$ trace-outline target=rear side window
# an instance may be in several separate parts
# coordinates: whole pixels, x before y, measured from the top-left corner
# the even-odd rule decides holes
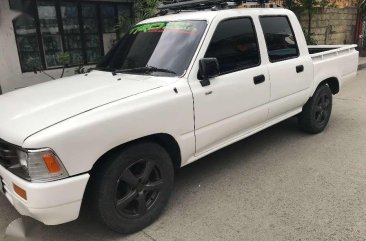
[[[261,25],[264,33],[270,61],[272,62],[276,62],[288,59],[295,58],[299,56],[299,52],[295,36],[292,29],[289,21],[286,16],[264,16],[260,18]]]
[[[220,73],[223,74],[239,70],[256,66],[260,64],[260,59],[256,34],[251,18],[236,18],[234,19],[230,19],[220,22],[213,36],[205,56],[207,58],[217,58],[220,66]]]

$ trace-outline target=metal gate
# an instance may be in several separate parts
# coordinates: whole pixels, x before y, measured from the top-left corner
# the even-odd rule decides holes
[[[366,18],[364,18],[362,22],[362,28],[359,40],[359,46],[363,48],[365,48],[366,46],[365,47],[366,43]]]

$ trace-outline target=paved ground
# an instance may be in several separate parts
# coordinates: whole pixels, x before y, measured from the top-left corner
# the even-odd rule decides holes
[[[346,86],[341,95],[335,96],[333,113],[328,128],[320,135],[307,135],[297,130],[295,118],[288,120],[258,134],[215,153],[202,160],[180,170],[177,175],[175,189],[170,203],[162,217],[152,225],[143,231],[131,236],[123,236],[109,231],[89,217],[88,213],[83,211],[80,219],[71,223],[54,227],[40,226],[39,240],[65,241],[88,240],[139,240],[268,240],[366,240],[366,92],[366,69],[359,71],[357,80]],[[0,234],[4,234],[7,224],[19,216],[3,197],[0,197]]]
[[[360,57],[359,60],[359,70],[364,69],[366,68],[366,57]]]
[[[366,57],[360,57],[359,60],[359,64],[366,64]]]

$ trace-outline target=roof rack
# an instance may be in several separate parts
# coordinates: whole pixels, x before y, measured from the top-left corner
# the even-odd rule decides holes
[[[277,7],[277,5],[269,3],[269,0],[165,0],[159,7],[160,12],[159,15],[165,15],[172,12],[175,13],[183,11],[195,11],[208,10],[210,9],[214,11],[218,10],[234,8],[243,7]]]
[[[160,11],[177,11],[194,10],[198,11],[201,10],[205,10],[214,8],[216,8],[212,10],[225,9],[230,7],[228,6],[232,6],[234,7],[238,5],[239,4],[233,1],[223,0],[185,0],[181,1],[177,0],[178,1],[162,2],[164,3],[159,6]]]

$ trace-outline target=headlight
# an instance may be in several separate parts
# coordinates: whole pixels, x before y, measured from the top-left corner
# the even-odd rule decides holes
[[[27,180],[36,182],[51,181],[64,178],[68,176],[68,174],[66,170],[57,156],[51,149],[29,150],[17,149],[18,164],[10,166],[8,169],[15,174]]]

